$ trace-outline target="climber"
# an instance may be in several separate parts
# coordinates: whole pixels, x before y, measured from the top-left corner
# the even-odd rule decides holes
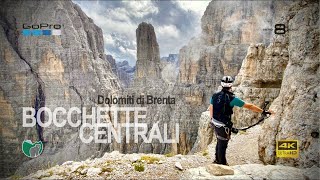
[[[244,107],[255,112],[261,112],[264,114],[273,114],[273,111],[269,110],[267,111],[260,108],[252,104],[244,102],[244,101],[234,95],[231,91],[232,90],[233,78],[230,76],[224,76],[221,80],[222,91],[215,93],[212,95],[209,108],[210,112],[211,126],[214,128],[217,140],[215,158],[214,163],[228,165],[226,159],[226,151],[229,139],[230,139],[231,132],[236,133],[238,132],[238,129],[231,127],[234,125],[231,121],[231,116],[233,113],[233,106]]]

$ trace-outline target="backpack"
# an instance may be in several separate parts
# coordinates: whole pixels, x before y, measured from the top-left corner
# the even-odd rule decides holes
[[[233,107],[230,106],[230,103],[234,98],[235,97],[233,93],[226,90],[223,90],[219,92],[214,94],[213,94],[212,98],[213,102],[213,118],[227,125],[228,126],[232,126],[231,117],[231,116],[233,113]]]

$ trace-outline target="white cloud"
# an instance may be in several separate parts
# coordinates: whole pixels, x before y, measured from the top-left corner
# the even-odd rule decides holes
[[[210,2],[210,0],[205,0],[201,1],[175,1],[175,3],[176,3],[183,9],[187,10],[187,11],[189,10],[195,12],[200,16],[202,16],[204,12],[206,9],[206,8]]]
[[[122,3],[127,7],[127,9],[130,14],[131,15],[138,18],[141,18],[147,15],[151,14],[155,14],[159,12],[159,9],[150,1],[126,1]]]
[[[124,47],[122,46],[119,47],[120,52],[125,53],[126,51]]]
[[[104,34],[104,43],[107,44],[115,44],[115,42],[110,34]]]
[[[136,51],[137,53],[136,49],[127,49],[127,53],[131,54],[133,57],[136,57]]]
[[[114,19],[112,20],[119,21],[130,21],[130,16],[129,18],[128,13],[126,9],[124,8],[116,8],[114,9],[107,9],[106,11],[106,15],[109,15],[107,16]]]
[[[162,26],[158,27],[155,29],[156,33],[158,39],[165,38],[179,38],[179,31],[175,25],[164,25],[166,26]]]

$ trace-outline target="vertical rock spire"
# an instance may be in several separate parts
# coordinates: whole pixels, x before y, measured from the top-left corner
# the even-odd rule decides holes
[[[157,80],[161,79],[160,64],[160,59],[159,46],[157,42],[156,35],[154,31],[154,27],[150,24],[143,22],[138,26],[136,30],[137,46],[137,59],[135,77],[135,83],[139,83],[139,82],[143,84],[148,80]]]

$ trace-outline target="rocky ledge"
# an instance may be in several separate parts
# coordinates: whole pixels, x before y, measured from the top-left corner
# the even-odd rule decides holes
[[[212,164],[208,153],[203,152],[195,155],[176,155],[168,154],[164,155],[154,154],[122,154],[117,151],[114,151],[110,153],[105,153],[102,158],[89,159],[79,162],[67,161],[61,165],[57,165],[45,170],[40,170],[21,179],[63,179],[67,178],[82,179],[120,179],[124,178],[137,179],[141,178],[146,179],[223,179],[293,179],[317,179],[319,176],[319,168],[315,166],[307,169],[300,169],[287,166],[275,165],[249,164],[230,166]]]

